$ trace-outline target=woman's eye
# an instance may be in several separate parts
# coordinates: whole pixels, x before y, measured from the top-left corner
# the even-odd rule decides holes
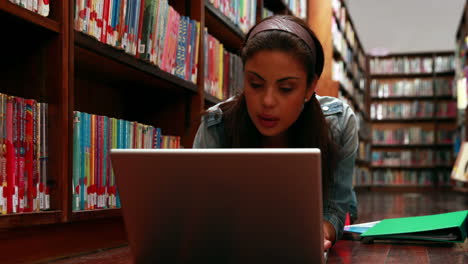
[[[286,93],[288,93],[292,91],[293,89],[290,87],[280,87],[280,91]]]
[[[255,83],[250,83],[250,86],[253,88],[260,88],[262,85],[263,84]]]

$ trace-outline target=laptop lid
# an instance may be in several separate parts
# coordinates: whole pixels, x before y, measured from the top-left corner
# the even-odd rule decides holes
[[[120,197],[125,224],[132,253],[136,263],[323,263],[322,197],[320,151],[315,149],[114,149],[110,153]]]

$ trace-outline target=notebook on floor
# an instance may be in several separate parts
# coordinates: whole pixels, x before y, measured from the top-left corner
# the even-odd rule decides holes
[[[120,195],[124,220],[133,257],[136,263],[324,263],[323,240],[321,170],[320,153],[318,149],[186,149],[160,150],[133,150],[113,149],[110,154]]]

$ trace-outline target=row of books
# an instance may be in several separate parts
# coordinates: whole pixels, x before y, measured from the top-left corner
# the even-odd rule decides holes
[[[361,112],[355,112],[356,117],[358,122],[358,132],[360,137],[365,139],[369,139],[370,137],[371,130],[370,123],[364,118],[365,114]]]
[[[370,168],[356,166],[354,170],[353,182],[353,186],[356,186],[369,185],[372,183],[371,178],[371,173],[369,169]]]
[[[42,16],[47,17],[49,14],[50,9],[50,5],[49,0],[8,0],[11,2],[29,10]]]
[[[421,127],[406,127],[408,128],[388,129],[377,129],[377,128],[373,130],[373,135],[372,139],[374,144],[386,144],[390,145],[395,144],[434,144],[434,130],[430,129],[431,130],[424,129]]]
[[[242,32],[247,33],[250,28],[256,23],[256,17],[257,1],[233,0],[209,0],[210,5],[211,4],[223,14],[236,25],[240,28]]]
[[[226,99],[237,94],[239,89],[243,84],[243,67],[241,58],[238,56],[225,50],[223,44],[211,35],[205,30],[204,35],[206,44],[204,49],[205,63],[205,82],[204,86],[205,92],[222,100]]]
[[[401,74],[422,73],[445,72],[450,71],[454,69],[454,56],[436,56],[434,60],[433,57],[412,57],[402,56],[404,57],[382,58],[375,57],[370,60],[370,70],[371,74]]]
[[[354,92],[357,90],[347,91],[347,93],[354,99],[350,99],[343,91],[339,90],[338,93],[338,98],[343,101],[347,103],[353,110],[356,114],[356,112],[365,111],[364,109],[365,104],[364,99],[364,94],[363,94],[359,92]],[[355,101],[359,110],[355,109],[354,101]]]
[[[345,37],[350,44],[352,49],[355,51],[357,50],[357,41],[354,30],[352,27],[346,14],[346,9],[344,5],[341,0],[332,0],[332,12],[334,17],[335,17],[338,22],[338,24],[342,30]]]
[[[454,96],[454,86],[453,80],[445,79],[436,79],[438,80],[424,79],[417,78],[412,80],[404,80],[393,82],[384,81],[375,79],[371,81],[370,90],[372,97],[385,98],[397,97],[412,96]]]
[[[363,96],[364,91],[365,79],[360,79],[358,88],[351,78],[350,79],[346,73],[346,64],[342,61],[336,61],[332,60],[332,79],[339,82],[341,84],[348,94],[357,99],[358,104],[362,109],[365,104],[364,101],[364,94]]]
[[[47,149],[48,135],[48,105],[45,103],[40,103],[32,99],[28,99],[0,94],[0,144],[2,144],[2,148],[0,148],[0,179],[2,185],[0,189],[0,214],[5,214],[29,212],[33,212],[50,209],[50,187],[47,170],[48,148]]]
[[[117,187],[115,183],[115,176],[112,169],[109,154],[111,149],[127,148],[140,149],[147,149],[167,147],[180,148],[180,141],[179,137],[173,136],[163,136],[160,128],[129,121],[76,111],[74,112],[73,133],[73,183],[72,187],[73,197],[73,211],[113,208],[120,208],[120,201]]]
[[[372,185],[403,185],[426,186],[446,186],[450,185],[450,172],[442,170],[437,171],[429,170],[374,170],[372,177]]]
[[[358,146],[357,157],[360,160],[370,162],[371,158],[371,146],[369,143],[362,141],[360,141]]]
[[[456,117],[457,111],[456,102],[439,102],[436,104],[431,101],[416,101],[409,103],[385,102],[371,104],[371,118],[376,120],[389,119],[414,118],[434,118],[432,117],[449,118]]]
[[[436,142],[440,144],[452,144],[453,142],[454,130],[440,130],[424,129],[420,127],[407,127],[409,128],[387,129],[377,129],[377,128],[373,130],[373,144],[385,144],[383,145],[402,144],[406,145],[409,144],[432,144]]]
[[[453,162],[452,152],[448,150],[436,150],[438,151],[419,149],[420,150],[408,151],[372,151],[372,165],[375,166],[441,166],[451,166]]]
[[[91,5],[87,0],[75,0],[75,29],[96,38],[100,42],[105,43],[136,57],[156,65],[163,70],[193,83],[197,82],[198,57],[200,30],[200,23],[187,17],[181,15],[172,7],[168,5],[168,0],[97,0]]]
[[[334,50],[339,53],[341,58],[343,59],[346,64],[347,69],[350,71],[356,80],[365,79],[364,73],[360,70],[359,65],[355,58],[356,54],[360,53],[351,48],[342,33],[337,26],[335,19],[332,18],[332,38]],[[361,68],[365,68],[362,65]]]
[[[331,22],[332,26],[332,40],[334,49],[337,51],[346,63],[347,66],[352,73],[356,79],[366,78],[362,72],[358,67],[364,69],[365,62],[365,58],[359,50],[355,47],[354,48],[348,45],[348,42],[343,34],[338,27],[336,22],[333,17]],[[359,58],[356,62],[356,55]]]
[[[262,17],[261,15],[262,19],[275,15],[274,14],[274,12],[264,7],[262,10]]]
[[[307,17],[307,0],[284,0],[285,5],[290,9],[293,14],[293,15],[303,19]]]

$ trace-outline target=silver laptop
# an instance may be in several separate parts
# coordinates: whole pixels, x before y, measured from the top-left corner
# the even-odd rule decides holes
[[[189,149],[155,150],[113,149],[110,153],[121,201],[123,214],[130,247],[135,263],[319,263],[324,263],[323,242],[322,205],[320,153],[319,149]]]

